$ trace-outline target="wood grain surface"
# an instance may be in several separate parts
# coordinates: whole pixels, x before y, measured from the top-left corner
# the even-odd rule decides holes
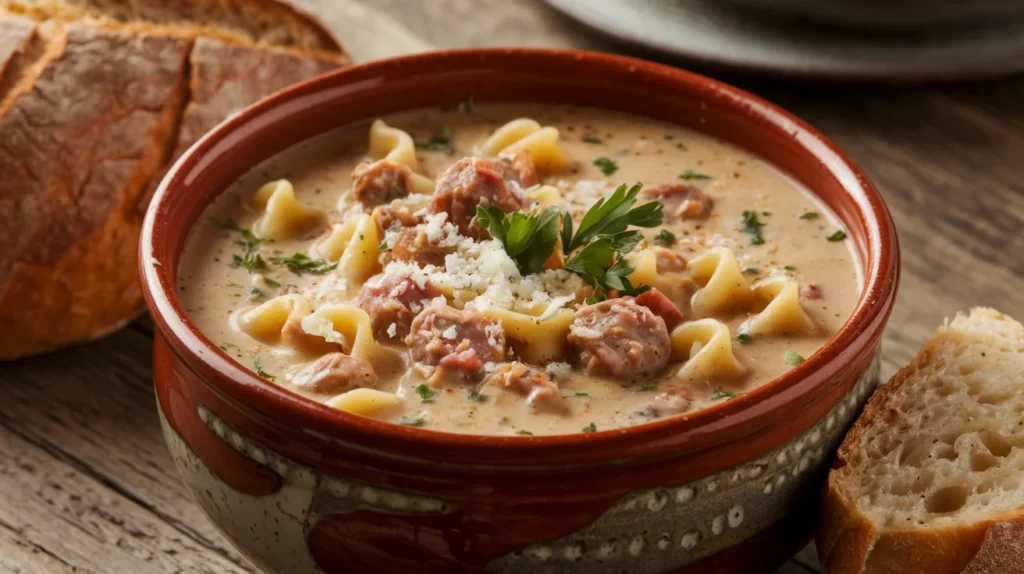
[[[145,318],[100,342],[0,367],[0,571],[22,574],[80,572],[144,574],[169,572],[252,573],[255,569],[224,540],[189,497],[168,456],[157,421],[150,377],[152,325]],[[909,360],[943,318],[974,305],[990,305],[1024,318],[1024,105],[1024,77],[960,86],[917,88],[836,86],[722,75],[710,72],[792,110],[840,143],[881,188],[895,219],[903,248],[903,280],[898,303],[885,338],[883,375],[887,377]],[[596,35],[536,0],[296,0],[321,16],[359,61],[436,48],[505,45],[556,46],[633,53]],[[820,570],[813,547],[808,547],[778,574],[806,574]]]

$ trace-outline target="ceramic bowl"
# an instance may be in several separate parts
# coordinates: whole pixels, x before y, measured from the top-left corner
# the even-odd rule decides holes
[[[182,156],[160,185],[146,217],[141,243],[140,270],[147,301],[159,334],[155,344],[154,375],[160,413],[170,451],[196,499],[225,535],[258,565],[272,572],[570,572],[759,571],[786,560],[809,540],[817,500],[830,457],[878,380],[878,346],[898,286],[898,246],[893,224],[876,189],[836,146],[798,119],[759,98],[704,77],[646,61],[587,52],[513,49],[440,52],[375,62],[330,73],[267,98],[223,123]],[[551,437],[507,437],[448,434],[358,417],[300,397],[255,376],[196,330],[182,309],[174,287],[184,240],[205,207],[250,167],[291,146],[329,130],[396,111],[443,105],[469,96],[480,102],[497,100],[578,104],[638,113],[700,130],[756,153],[804,183],[844,220],[865,271],[866,283],[853,315],[826,346],[780,379],[712,408],[625,429]]]
[[[1024,5],[1018,0],[792,0],[727,0],[730,4],[769,12],[784,16],[801,18],[839,26],[883,28],[917,28],[950,25],[961,27],[1000,23],[1007,19],[1024,17]]]

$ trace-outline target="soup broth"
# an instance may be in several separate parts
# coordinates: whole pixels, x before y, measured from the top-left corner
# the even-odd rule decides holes
[[[320,136],[255,167],[209,207],[190,237],[180,267],[179,296],[191,320],[226,353],[272,383],[343,410],[398,423],[449,432],[500,435],[550,435],[613,429],[683,414],[728,401],[787,372],[819,349],[849,317],[861,292],[861,272],[839,219],[801,185],[757,157],[703,134],[652,119],[606,110],[547,105],[472,105],[468,101],[450,109],[407,112]]]

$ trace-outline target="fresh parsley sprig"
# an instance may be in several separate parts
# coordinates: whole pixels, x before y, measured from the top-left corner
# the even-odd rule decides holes
[[[624,183],[612,195],[597,202],[587,211],[576,230],[568,212],[552,207],[540,212],[506,214],[496,206],[477,206],[477,222],[503,244],[506,252],[515,262],[522,274],[539,273],[550,256],[560,237],[564,255],[570,256],[564,265],[564,269],[580,276],[595,288],[595,301],[604,298],[609,290],[619,290],[625,295],[635,295],[648,290],[649,286],[633,286],[627,277],[635,270],[623,256],[633,251],[643,238],[641,233],[628,227],[657,227],[663,222],[663,205],[655,200],[635,207],[641,187],[640,183],[628,188]],[[561,230],[558,222],[561,217]]]
[[[629,225],[648,228],[661,225],[663,218],[663,204],[657,201],[648,202],[632,210],[643,184],[637,184],[629,188],[624,184],[619,186],[611,196],[598,200],[587,212],[573,235],[573,223],[571,217],[564,217],[562,230],[563,250],[566,255],[599,236],[611,236],[625,232]],[[639,238],[633,244],[634,248]],[[638,236],[640,232],[633,232]]]
[[[596,289],[594,300],[602,299],[609,289],[619,290],[625,295],[635,295],[648,290],[648,286],[633,286],[626,276],[635,271],[624,256],[632,251],[643,238],[639,231],[626,229],[630,226],[643,227],[656,227],[663,222],[663,206],[661,202],[652,201],[633,208],[643,185],[637,184],[628,188],[624,183],[609,197],[600,199],[586,212],[574,234],[572,219],[567,214],[563,215],[561,236],[564,254],[576,253],[565,262],[565,269],[583,277]]]
[[[558,208],[550,207],[539,213],[535,212],[527,213],[515,212],[509,216],[496,206],[492,205],[486,207],[477,205],[477,222],[489,232],[492,237],[501,241],[506,252],[513,260],[522,274],[530,274],[539,273],[552,253],[558,240],[558,218],[562,213]]]

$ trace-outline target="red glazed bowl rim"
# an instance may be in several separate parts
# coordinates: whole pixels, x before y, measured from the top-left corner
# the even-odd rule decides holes
[[[780,418],[792,418],[792,409],[810,402],[877,344],[892,308],[899,280],[899,249],[895,228],[880,194],[862,171],[835,144],[801,120],[770,103],[737,88],[691,72],[638,59],[585,51],[516,48],[508,49],[473,49],[432,52],[376,61],[330,72],[272,95],[224,121],[183,154],[161,182],[146,213],[141,235],[139,269],[146,303],[159,332],[174,351],[212,390],[258,413],[344,447],[365,452],[382,452],[411,461],[440,462],[426,453],[447,453],[450,464],[466,461],[481,467],[559,464],[568,465],[632,460],[701,451],[754,433]],[[346,413],[298,395],[255,375],[220,349],[190,322],[177,296],[177,257],[195,219],[187,223],[185,233],[172,231],[167,215],[187,176],[195,169],[209,169],[214,160],[207,156],[216,145],[243,139],[246,126],[262,117],[293,113],[304,98],[340,97],[396,75],[441,74],[464,67],[522,67],[524,63],[535,66],[540,77],[545,65],[577,66],[622,71],[657,80],[662,89],[667,83],[684,93],[699,92],[709,100],[739,110],[771,128],[790,134],[811,161],[820,162],[856,205],[856,213],[842,218],[849,229],[852,217],[865,229],[860,247],[864,276],[864,286],[855,310],[841,328],[820,350],[783,376],[713,407],[630,427],[587,433],[545,436],[502,436],[458,434],[411,427]],[[205,207],[225,189],[220,189],[204,202]],[[348,89],[328,93],[340,86]]]

